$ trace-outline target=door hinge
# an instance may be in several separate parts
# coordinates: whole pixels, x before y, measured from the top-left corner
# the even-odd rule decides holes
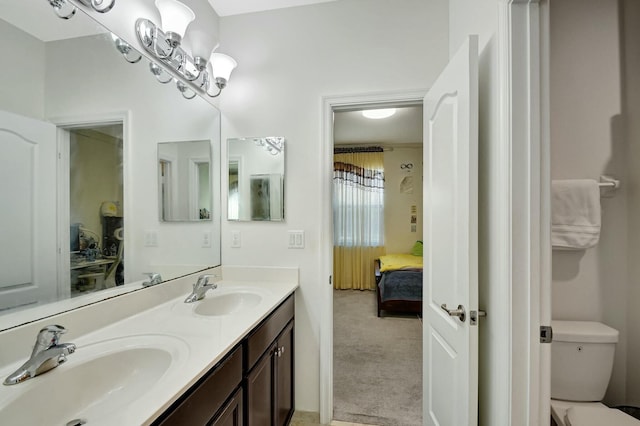
[[[329,279],[329,285],[332,285],[332,277],[330,274]]]
[[[553,331],[551,326],[540,326],[540,343],[551,343],[552,341],[553,335]]]

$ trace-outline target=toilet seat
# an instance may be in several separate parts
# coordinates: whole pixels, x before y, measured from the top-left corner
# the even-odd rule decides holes
[[[610,426],[640,426],[640,421],[617,409],[612,409],[603,405],[598,407],[590,406],[572,406],[567,409],[565,416],[565,426],[601,426],[605,425]]]

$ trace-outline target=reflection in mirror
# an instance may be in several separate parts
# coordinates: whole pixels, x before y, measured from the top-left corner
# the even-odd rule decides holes
[[[147,272],[158,272],[166,280],[220,264],[220,112],[200,96],[186,101],[175,88],[159,84],[149,71],[149,63],[144,59],[135,64],[128,63],[118,51],[108,30],[99,26],[79,9],[72,20],[62,20],[56,17],[48,3],[17,0],[3,0],[0,10],[0,36],[6,43],[4,54],[13,64],[3,68],[0,89],[0,195],[3,201],[0,220],[0,330],[138,289]],[[189,224],[165,224],[158,219],[157,141],[206,141],[212,149],[193,165],[194,191],[199,192],[194,210],[209,218],[208,222]],[[202,247],[203,233],[208,235],[212,247]]]
[[[211,221],[211,178],[210,174],[211,154],[211,143],[208,139],[201,141],[167,142],[158,143],[158,177],[159,199],[159,216],[161,221]]]
[[[284,221],[285,138],[281,137],[254,137],[251,138],[228,139],[228,159],[229,181],[227,218],[231,221]]]
[[[69,211],[62,213],[70,219],[70,288],[71,296],[124,284],[124,237],[123,196],[124,192],[122,163],[123,155],[122,122],[117,124],[87,127],[68,130],[69,160]]]

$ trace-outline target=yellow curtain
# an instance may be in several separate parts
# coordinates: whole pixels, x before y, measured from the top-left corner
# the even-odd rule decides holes
[[[352,247],[334,246],[334,289],[341,289],[375,290],[374,260],[380,256],[385,254],[385,249],[383,246],[375,247]]]
[[[383,186],[384,180],[383,165],[384,159],[382,149],[377,152],[354,152],[334,154],[334,289],[351,289],[370,290],[375,289],[374,260],[385,253],[384,240],[384,199]]]

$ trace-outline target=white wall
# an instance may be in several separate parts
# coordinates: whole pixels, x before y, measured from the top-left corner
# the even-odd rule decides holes
[[[605,403],[622,404],[625,398],[626,353],[627,335],[626,325],[627,275],[627,259],[619,249],[627,244],[627,212],[626,143],[621,115],[621,61],[618,0],[563,0],[550,2],[550,35],[551,179],[597,178],[603,174],[609,174],[622,179],[623,187],[611,198],[602,198],[602,228],[600,240],[596,247],[580,251],[554,251],[552,258],[552,315],[553,319],[602,321],[620,331],[613,373]]]
[[[422,147],[410,147],[395,146],[392,151],[386,150],[384,156],[385,189],[384,193],[385,209],[385,245],[387,253],[409,253],[416,240],[423,240],[422,208],[423,204],[422,185],[423,172]],[[401,192],[400,187],[405,176],[413,179],[413,188],[411,193]],[[416,206],[416,216],[417,220],[415,232],[411,232],[411,225],[410,220],[412,215],[411,206]],[[410,163],[414,165],[411,169],[402,169],[401,165]]]
[[[447,2],[415,0],[343,0],[324,4],[220,18],[221,46],[240,63],[221,98],[224,138],[263,135],[281,135],[287,138],[285,205],[285,223],[223,223],[223,263],[229,265],[257,265],[300,266],[300,285],[296,302],[296,410],[319,411],[319,355],[322,285],[329,285],[320,275],[320,234],[326,231],[320,227],[320,209],[331,208],[320,204],[321,96],[354,94],[367,92],[428,88],[447,61]],[[305,250],[287,250],[287,231],[291,229],[305,231]],[[232,230],[242,231],[242,249],[230,249]]]
[[[22,115],[42,120],[44,113],[44,104],[45,44],[39,40],[29,35],[4,21],[0,19],[0,38],[6,41],[3,54],[5,58],[0,85],[0,109]]]

